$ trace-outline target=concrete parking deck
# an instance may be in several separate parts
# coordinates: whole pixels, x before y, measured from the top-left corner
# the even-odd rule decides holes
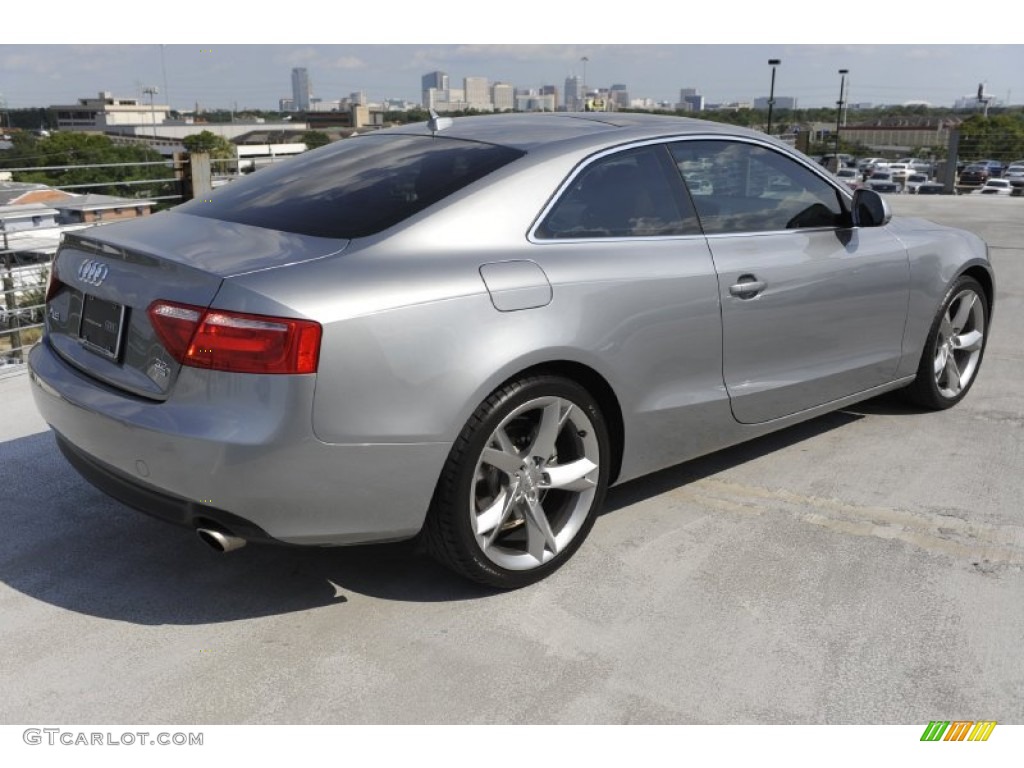
[[[891,197],[894,210],[972,229],[990,241],[998,278],[998,300],[984,365],[970,397],[949,412],[922,414],[887,396],[614,489],[589,540],[569,566],[544,582],[519,592],[495,594],[463,582],[402,545],[340,550],[307,550],[251,546],[226,556],[210,552],[194,535],[128,510],[87,485],[63,460],[31,401],[25,375],[0,381],[0,668],[4,669],[0,721],[10,723],[916,723],[961,718],[1024,723],[1024,668],[1019,657],[1024,628],[1024,345],[1024,198]]]

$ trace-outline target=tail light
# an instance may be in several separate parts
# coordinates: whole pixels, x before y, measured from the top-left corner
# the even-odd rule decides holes
[[[48,304],[53,297],[55,296],[62,284],[58,277],[56,257],[52,262],[45,295],[44,302]]]
[[[246,373],[301,374],[313,373],[317,370],[322,326],[313,321],[231,312],[157,300],[147,310],[152,325],[168,352],[181,364],[199,368]]]

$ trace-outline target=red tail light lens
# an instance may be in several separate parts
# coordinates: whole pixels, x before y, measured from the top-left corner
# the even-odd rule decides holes
[[[296,374],[313,373],[317,371],[322,326],[312,321],[204,309],[200,307],[157,301],[149,307],[148,314],[153,327],[170,354],[183,365],[225,371],[248,373]]]
[[[54,296],[55,296],[62,284],[58,276],[56,264],[56,260],[55,258],[51,265],[44,301],[47,305]]]

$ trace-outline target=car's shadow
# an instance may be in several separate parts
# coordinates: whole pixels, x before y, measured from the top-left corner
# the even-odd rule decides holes
[[[289,613],[342,604],[353,594],[407,602],[454,601],[489,597],[498,593],[464,580],[433,562],[411,542],[346,548],[306,548],[251,545],[223,556],[206,547],[193,532],[151,519],[104,496],[80,478],[61,457],[50,434],[43,433],[0,444],[0,486],[3,496],[3,535],[0,539],[0,581],[16,591],[54,606],[86,614],[145,625],[214,623]],[[847,412],[836,412],[730,449],[638,479],[610,490],[605,514],[851,423],[863,416]]]

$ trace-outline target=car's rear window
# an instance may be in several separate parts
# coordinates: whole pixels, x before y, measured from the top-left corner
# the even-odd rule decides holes
[[[178,207],[178,212],[289,232],[331,238],[355,238],[375,234],[398,223],[525,154],[521,151],[501,146],[436,137],[407,136],[369,136],[344,140],[263,170],[218,189],[206,201],[195,200]]]

